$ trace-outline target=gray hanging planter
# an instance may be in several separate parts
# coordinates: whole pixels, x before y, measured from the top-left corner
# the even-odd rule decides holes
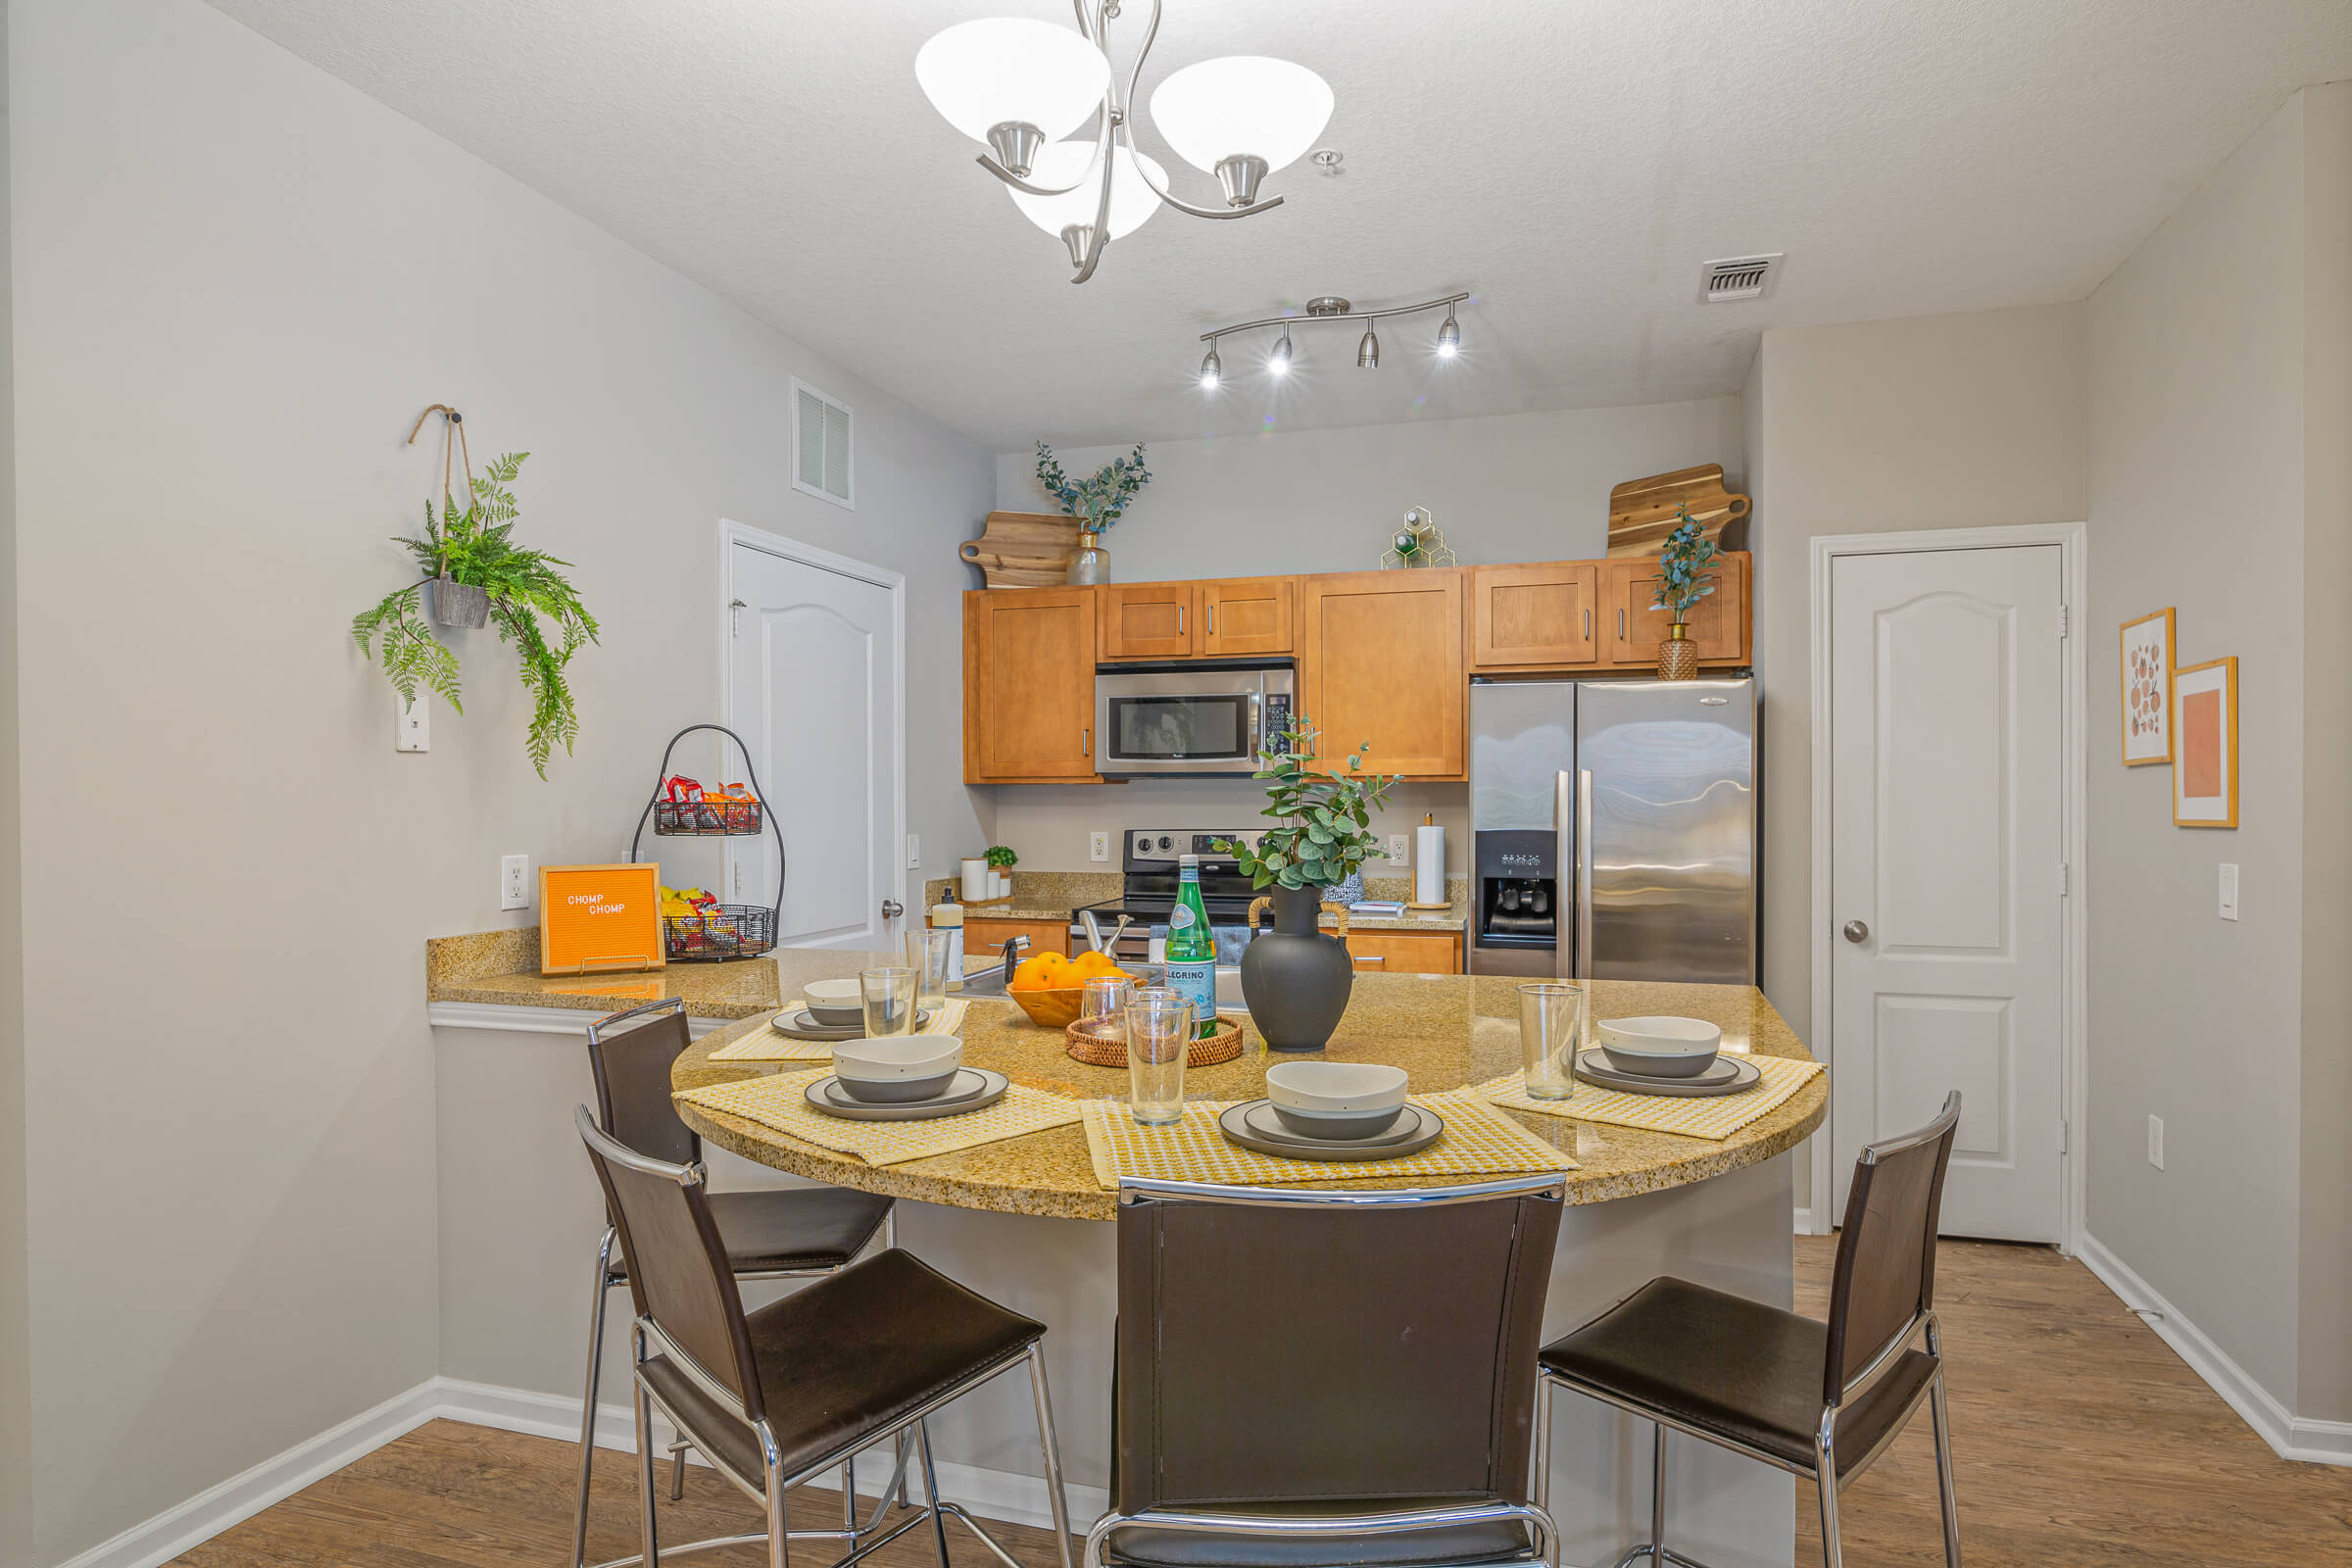
[[[486,589],[460,583],[447,578],[430,578],[426,585],[431,604],[432,618],[437,625],[455,628],[481,628],[487,624],[489,605]]]

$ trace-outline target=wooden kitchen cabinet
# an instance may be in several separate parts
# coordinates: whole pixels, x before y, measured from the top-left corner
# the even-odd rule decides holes
[[[1484,565],[1468,568],[1470,668],[1475,672],[1507,672],[1593,664],[1600,657],[1598,597],[1602,564],[1587,561],[1518,565]]]
[[[1423,933],[1381,931],[1353,931],[1345,941],[1358,972],[1455,974],[1461,972],[1461,936],[1457,933]]]
[[[1290,653],[1294,647],[1295,578],[1269,577],[1212,581],[1197,584],[1198,633],[1196,651],[1203,657],[1232,658]]]
[[[1030,941],[1029,956],[1050,952],[1069,955],[1068,921],[1043,921],[988,917],[967,913],[964,922],[964,948],[967,958],[1002,956],[1003,943],[1015,936],[1026,936]]]
[[[1435,780],[1466,777],[1466,679],[1463,624],[1465,571],[1459,568],[1419,568],[1312,576],[1298,579],[1298,711],[1317,728],[1324,762],[1341,766],[1360,743],[1371,743],[1362,769]]]
[[[1650,608],[1656,592],[1654,559],[1608,561],[1606,586],[1602,600],[1602,656],[1605,663],[1655,668],[1658,645],[1667,638],[1668,612]],[[1712,569],[1720,576],[1714,593],[1699,602],[1689,613],[1689,638],[1696,644],[1700,664],[1743,664],[1749,661],[1749,555],[1742,552],[1721,555]]]
[[[964,595],[963,662],[963,733],[966,782],[1097,781],[1094,743],[1094,671],[1097,642],[1097,589],[971,590]]]
[[[1184,659],[1196,652],[1195,602],[1199,585],[1191,582],[1103,585],[1092,591],[1098,595],[1097,614],[1100,631],[1100,658],[1104,661]]]

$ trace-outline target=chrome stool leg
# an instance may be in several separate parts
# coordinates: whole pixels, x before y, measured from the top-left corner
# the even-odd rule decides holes
[[[1069,1523],[1042,1346],[1042,1342],[1032,1344],[1028,1353],[1031,1379],[1046,1468],[1046,1478],[1052,1520],[1060,1568],[1072,1568]]]
[[[598,1252],[592,1305],[582,1421],[580,1462],[576,1503],[572,1568],[585,1568],[587,1527],[595,1446],[595,1428],[600,1380],[600,1364],[607,1299],[611,1284],[610,1259],[617,1239],[615,1231],[608,1225]]]
[[[1652,1478],[1653,1482],[1650,1555],[1653,1568],[1666,1568],[1666,1551],[1664,1541],[1666,1513],[1666,1429],[1663,1424],[1654,1424],[1653,1429]]]
[[[633,1401],[638,1457],[643,1568],[659,1568],[658,1529],[656,1507],[656,1462],[654,1453],[651,1399],[641,1381],[634,1381]],[[642,1330],[636,1357],[640,1365],[645,1358]]]
[[[670,1500],[674,1502],[682,1499],[685,1463],[685,1454],[691,1450],[692,1445],[680,1437],[674,1440],[668,1447],[671,1465]]]
[[[916,1439],[941,1568],[952,1568],[945,1526],[946,1517],[938,1486],[926,1421],[917,1420],[916,1425]]]
[[[1926,1322],[1926,1340],[1929,1352],[1936,1361],[1936,1371],[1931,1393],[1931,1414],[1936,1463],[1946,1568],[1960,1568],[1961,1558],[1957,1521],[1957,1502],[1941,1348],[1939,1323],[1931,1312]]]

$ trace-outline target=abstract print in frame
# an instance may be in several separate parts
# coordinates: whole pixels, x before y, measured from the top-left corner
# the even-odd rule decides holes
[[[2122,760],[2126,766],[2170,762],[2175,759],[2172,699],[2175,612],[2171,607],[2124,624],[2121,629]]]
[[[2176,753],[2174,768],[2174,812],[2176,824],[2184,827],[2233,828],[2238,827],[2237,661],[2232,656],[2174,670],[2174,722]]]

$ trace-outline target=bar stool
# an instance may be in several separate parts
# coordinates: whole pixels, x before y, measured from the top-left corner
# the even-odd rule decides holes
[[[770,1568],[787,1568],[789,1540],[847,1539],[852,1548],[833,1567],[847,1568],[925,1521],[932,1525],[942,1568],[949,1568],[945,1519],[956,1516],[1009,1568],[1022,1567],[966,1510],[940,1497],[925,1418],[949,1402],[1016,1367],[1029,1373],[1061,1568],[1071,1568],[1066,1511],[1042,1349],[1045,1327],[959,1286],[895,1247],[747,1315],[700,1167],[648,1158],[603,1134],[583,1104],[574,1115],[630,1260],[642,1553],[607,1566],[660,1564],[651,1413],[658,1407],[723,1476],[764,1506],[762,1531],[675,1546],[674,1555],[754,1542],[766,1544]],[[842,1531],[789,1530],[784,1505],[789,1487],[910,1431],[920,1454],[927,1495],[922,1509],[885,1531],[879,1528],[885,1501],[861,1531],[852,1518]]]
[[[893,1199],[827,1187],[706,1195],[735,1279],[757,1281],[813,1278],[839,1272],[879,1236],[885,1249],[894,1245]],[[671,1066],[691,1042],[684,1002],[672,997],[604,1017],[589,1026],[587,1038],[602,1131],[632,1151],[674,1164],[700,1164],[700,1139],[678,1116],[671,1100]],[[589,1338],[572,1565],[585,1568],[586,1536],[607,1295],[628,1281],[629,1261],[614,1251],[619,1233],[610,1212],[597,1259]],[[682,1439],[671,1446],[671,1497],[682,1496],[685,1454],[693,1446]],[[854,1524],[856,1505],[852,1473],[844,1468],[844,1524]],[[906,1456],[902,1451],[897,1474],[903,1478]]]
[[[1557,1544],[1549,1516],[1526,1493],[1538,1342],[1564,1195],[1562,1179],[1553,1175],[1446,1188],[1350,1192],[1241,1188],[1141,1179],[1121,1181],[1117,1208],[1119,1297],[1111,1511],[1087,1536],[1085,1568],[1305,1568],[1336,1563],[1367,1568],[1554,1563]]]
[[[1539,1499],[1547,1498],[1550,1403],[1556,1386],[1607,1403],[1653,1422],[1651,1540],[1625,1552],[1616,1568],[1639,1561],[1701,1568],[1665,1544],[1665,1440],[1669,1428],[1815,1481],[1827,1568],[1841,1568],[1837,1494],[1886,1449],[1925,1400],[1932,1411],[1946,1568],[1961,1564],[1938,1320],[1932,1303],[1940,1195],[1962,1101],[1956,1090],[1927,1127],[1866,1147],[1857,1160],[1836,1260],[1826,1324],[1671,1277],[1656,1278],[1595,1320],[1543,1348],[1537,1454]],[[1907,1347],[1924,1329],[1925,1353]]]

